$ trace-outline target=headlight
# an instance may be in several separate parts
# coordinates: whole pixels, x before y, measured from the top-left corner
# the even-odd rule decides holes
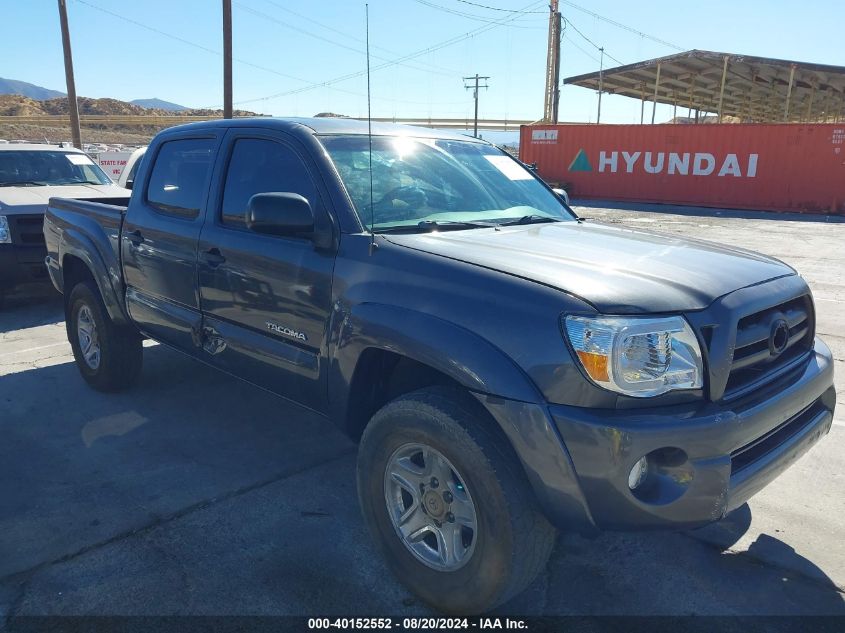
[[[8,220],[6,216],[0,215],[0,243],[11,243],[11,234],[9,228]]]
[[[606,317],[590,318],[569,315],[565,320],[565,330],[582,366],[593,382],[604,388],[634,397],[656,396],[672,390],[702,388],[703,365],[699,344],[690,326],[683,317],[649,318]]]

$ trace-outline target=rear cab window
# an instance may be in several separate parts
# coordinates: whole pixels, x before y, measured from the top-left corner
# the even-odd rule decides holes
[[[190,219],[197,218],[209,183],[209,178],[214,159],[215,140],[210,138],[199,139],[180,139],[164,142],[159,150],[152,168],[146,193],[147,203],[156,210],[165,214]]]

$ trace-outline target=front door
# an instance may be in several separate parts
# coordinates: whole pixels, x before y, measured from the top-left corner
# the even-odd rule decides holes
[[[214,194],[200,237],[198,262],[201,300],[204,321],[204,349],[210,361],[218,367],[318,411],[326,411],[325,374],[326,334],[331,308],[334,250],[317,247],[311,239],[264,235],[249,230],[244,222],[248,201],[256,193],[287,192],[300,194],[309,201],[319,224],[325,227],[329,217],[323,201],[328,198],[318,187],[314,168],[286,137],[263,131],[231,130],[224,140],[222,151],[226,153],[215,180],[223,185]]]

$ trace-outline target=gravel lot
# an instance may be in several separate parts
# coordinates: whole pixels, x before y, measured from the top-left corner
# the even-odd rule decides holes
[[[31,614],[191,614],[410,615],[428,612],[389,574],[370,543],[358,511],[354,475],[355,447],[328,423],[263,392],[157,346],[147,347],[141,384],[128,393],[104,396],[87,388],[76,371],[65,336],[60,299],[46,291],[10,299],[0,318],[0,617]],[[527,592],[499,610],[509,614],[726,614],[845,614],[845,247],[845,224],[817,218],[664,207],[575,207],[580,214],[595,219],[734,244],[771,254],[796,267],[814,288],[819,332],[834,349],[840,405],[830,435],[778,480],[723,522],[691,533],[607,534],[592,540],[562,534],[547,570]]]

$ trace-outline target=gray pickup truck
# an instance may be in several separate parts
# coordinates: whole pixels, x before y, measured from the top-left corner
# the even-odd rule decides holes
[[[717,521],[739,506],[807,451],[831,428],[835,400],[831,352],[815,335],[814,301],[805,281],[785,263],[750,251],[580,220],[556,194],[517,161],[486,142],[422,129],[385,125],[338,119],[244,119],[187,125],[165,130],[153,140],[134,180],[129,207],[52,198],[44,224],[49,274],[65,297],[67,332],[80,373],[96,389],[128,388],[142,369],[142,338],[149,337],[325,416],[358,441],[358,497],[366,523],[390,567],[410,589],[442,612],[477,613],[504,602],[527,586],[544,567],[559,529],[589,534],[602,529],[689,529]]]

